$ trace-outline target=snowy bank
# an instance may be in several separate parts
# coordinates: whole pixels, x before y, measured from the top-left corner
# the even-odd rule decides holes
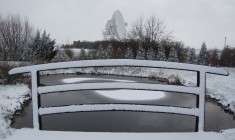
[[[29,99],[28,94],[29,96],[30,91],[27,85],[0,85],[0,139],[7,136],[11,133],[10,125],[11,123],[11,119],[13,118],[13,114],[14,114],[16,110],[20,110],[21,109],[21,105],[25,102],[24,101]]]
[[[207,74],[206,83],[206,95],[207,95],[211,98],[216,99],[221,105],[225,107],[225,109],[232,110],[230,111],[235,112],[235,68],[224,68],[229,71],[229,76],[224,76],[209,74]],[[196,86],[196,73],[190,72],[179,71],[165,70],[164,72],[164,76],[162,77],[169,77],[173,72],[173,75],[176,75],[184,85],[189,86]]]

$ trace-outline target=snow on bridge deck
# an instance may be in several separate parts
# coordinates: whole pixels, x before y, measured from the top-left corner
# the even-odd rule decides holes
[[[222,134],[213,132],[197,132],[177,133],[112,133],[104,132],[106,133],[96,132],[76,132],[48,131],[44,131],[33,129],[19,129],[21,130],[16,130],[13,135],[8,137],[6,140],[79,140],[112,140],[157,140],[155,139],[164,140],[226,140],[226,139]]]

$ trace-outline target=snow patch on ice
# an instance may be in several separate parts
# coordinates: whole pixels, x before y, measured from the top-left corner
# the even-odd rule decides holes
[[[112,80],[110,81],[121,82],[133,82],[135,81],[126,80],[122,80],[112,79],[98,78],[68,78],[61,80],[65,83],[74,83],[79,82],[90,81],[94,80],[105,81],[109,80],[108,81]]]
[[[135,90],[111,90],[113,91],[107,90],[97,90],[96,92],[103,96],[113,99],[118,100],[153,100],[160,99],[164,97],[165,97],[165,93],[160,91],[151,91]]]

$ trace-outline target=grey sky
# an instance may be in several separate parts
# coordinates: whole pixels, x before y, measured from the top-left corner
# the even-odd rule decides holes
[[[154,13],[158,17],[166,22],[168,30],[172,30],[176,40],[183,41],[187,45],[197,48],[200,48],[203,41],[207,43],[208,48],[222,48],[224,44],[224,37],[227,36],[227,44],[235,47],[235,0],[0,0],[0,13],[3,15],[10,13],[28,17],[29,21],[33,26],[42,30],[45,30],[50,33],[52,38],[55,38],[58,43],[62,43],[71,42],[75,40],[89,40],[93,41],[102,39],[102,35],[101,31],[103,30],[107,20],[111,18],[113,12],[118,9],[122,12],[124,19],[130,26],[138,17],[142,16],[146,18]]]

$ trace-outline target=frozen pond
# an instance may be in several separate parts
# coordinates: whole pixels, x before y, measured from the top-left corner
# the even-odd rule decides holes
[[[88,112],[72,113],[48,115],[42,116],[42,126],[43,130],[54,130],[77,131],[109,132],[182,132],[195,131],[195,124],[196,120],[195,117],[172,114],[140,112],[132,112],[120,111],[116,112],[112,111],[107,111],[105,112]],[[118,90],[110,91],[112,90],[100,91],[101,90],[91,91],[87,90],[85,91],[75,91],[41,95],[41,103],[42,107],[66,105],[78,104],[113,103],[126,103],[135,104],[158,105],[167,105],[189,107],[196,107],[196,98],[194,95],[184,94],[175,94],[166,92],[126,90]],[[53,85],[74,83],[95,82],[128,82],[133,82],[156,83],[156,81],[143,78],[124,77],[114,76],[101,76],[68,74],[70,75],[53,75],[41,77],[40,82],[43,85]],[[218,131],[229,128],[235,128],[235,118],[231,115],[225,112],[218,106],[214,103],[206,101],[206,108],[205,127],[206,131]],[[31,102],[17,118],[16,116],[13,127],[17,128],[28,127],[32,127],[32,115]]]

